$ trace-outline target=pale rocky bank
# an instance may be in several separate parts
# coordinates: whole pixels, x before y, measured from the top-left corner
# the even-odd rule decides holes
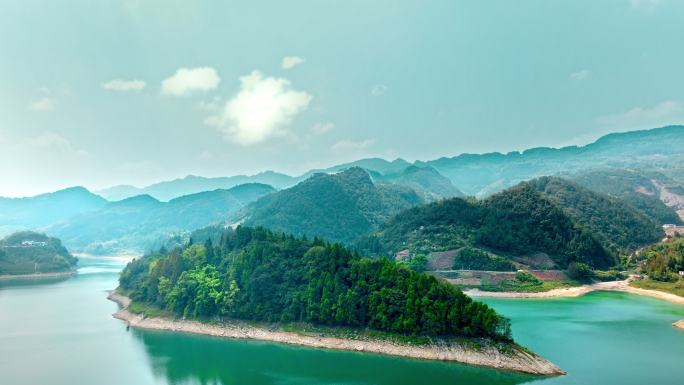
[[[566,297],[578,297],[594,291],[619,291],[661,299],[669,302],[684,305],[684,298],[674,294],[653,290],[637,288],[629,285],[631,279],[627,279],[620,281],[616,281],[602,282],[574,287],[555,289],[544,292],[494,292],[482,291],[475,289],[465,291],[466,294],[472,297],[514,298],[543,298]]]
[[[195,321],[156,317],[146,317],[140,314],[134,314],[127,310],[131,300],[127,297],[112,291],[107,298],[118,303],[122,308],[112,316],[125,322],[135,328],[174,331],[230,338],[260,340],[319,348],[375,353],[420,359],[448,361],[539,375],[561,375],[566,373],[551,362],[521,349],[514,349],[510,352],[503,353],[494,347],[486,347],[475,349],[459,345],[440,346],[434,345],[405,345],[383,340],[355,340],[333,337],[315,336],[277,330],[272,330],[242,323],[209,324]]]
[[[5,275],[0,275],[0,281],[7,280],[20,280],[43,279],[47,279],[65,277],[71,276],[77,273],[75,269],[61,272],[37,273],[27,274]]]
[[[675,327],[684,330],[684,319],[683,319],[673,323],[674,328]]]

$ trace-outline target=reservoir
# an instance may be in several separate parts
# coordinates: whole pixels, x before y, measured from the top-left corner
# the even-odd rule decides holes
[[[154,331],[127,330],[125,324],[111,317],[118,305],[106,300],[107,291],[117,286],[118,273],[125,264],[125,260],[113,258],[81,258],[79,273],[73,277],[49,280],[0,282],[0,385],[43,384],[47,385],[98,384],[361,384],[463,384],[612,384],[681,384],[684,378],[684,332],[671,327],[672,322],[684,318],[684,307],[653,299],[615,292],[595,292],[579,298],[535,299],[485,299],[498,311],[511,319],[515,340],[568,371],[568,376],[544,378],[458,364],[415,360],[362,353],[320,350],[255,341],[246,341]]]

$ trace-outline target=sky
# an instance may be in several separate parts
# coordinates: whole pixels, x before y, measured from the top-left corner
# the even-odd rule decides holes
[[[586,144],[607,133],[684,123],[684,1],[669,0],[369,1],[184,1],[0,0],[0,196],[27,196],[76,185],[95,190],[119,184],[144,185],[187,175],[224,176],[272,170],[293,174],[365,157],[397,158],[426,160],[463,153],[522,150],[532,147]]]

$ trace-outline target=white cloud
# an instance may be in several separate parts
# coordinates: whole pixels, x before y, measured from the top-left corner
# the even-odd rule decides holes
[[[207,150],[203,150],[197,157],[198,160],[203,161],[209,161],[214,159],[214,154],[211,152]]]
[[[206,118],[205,123],[218,129],[223,133],[225,139],[245,146],[255,144],[266,140],[272,137],[285,135],[285,128],[299,114],[307,109],[312,97],[308,92],[291,90],[290,81],[284,78],[264,77],[261,72],[255,70],[248,75],[240,77],[240,91],[231,99],[226,102],[222,108]]]
[[[380,84],[375,84],[371,89],[371,95],[377,97],[384,95],[387,92],[388,88],[386,85]]]
[[[650,107],[636,107],[620,113],[598,117],[595,121],[601,125],[608,126],[624,130],[638,128],[650,128],[672,124],[684,123],[684,102],[676,100],[669,100]]]
[[[570,75],[571,79],[572,79],[576,81],[580,81],[588,79],[591,75],[591,71],[587,70],[588,69],[584,69],[579,71],[571,73]]]
[[[281,65],[283,69],[290,69],[295,67],[296,66],[305,62],[305,59],[301,57],[297,56],[287,56],[282,59],[282,61]]]
[[[657,7],[662,3],[662,0],[630,0],[630,4],[633,9],[653,10]]]
[[[321,135],[326,133],[330,131],[335,128],[335,124],[331,122],[318,122],[312,126],[311,131],[315,134]]]
[[[56,99],[46,96],[29,103],[29,109],[33,111],[44,112],[48,112],[54,110],[56,106]]]
[[[334,151],[341,152],[357,152],[366,149],[370,147],[375,143],[375,139],[367,139],[359,141],[347,140],[342,140],[337,142],[331,147]]]
[[[26,141],[20,144],[20,147],[24,149],[30,149],[36,151],[43,151],[48,150],[51,152],[61,154],[68,154],[72,156],[81,158],[89,156],[88,152],[84,150],[74,148],[70,141],[58,134],[50,132],[46,132],[38,136],[27,139]]]
[[[179,68],[174,75],[162,81],[162,94],[176,96],[182,96],[190,94],[196,91],[205,91],[214,89],[218,86],[220,79],[215,69],[208,67],[200,67],[196,68]]]
[[[140,91],[146,87],[146,82],[141,80],[132,80],[116,79],[111,80],[101,84],[104,89],[112,91],[126,92],[127,91]]]

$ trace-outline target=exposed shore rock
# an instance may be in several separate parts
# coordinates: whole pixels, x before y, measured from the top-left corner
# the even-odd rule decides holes
[[[674,328],[675,327],[684,330],[684,319],[683,319],[673,323]]]
[[[62,272],[40,273],[27,274],[7,275],[0,275],[0,280],[12,280],[33,279],[41,279],[54,278],[65,277],[70,276],[76,274],[76,270],[70,270]]]
[[[476,349],[454,344],[448,346],[426,345],[406,345],[383,340],[356,340],[333,337],[315,336],[277,330],[272,330],[238,322],[217,324],[209,324],[196,321],[180,320],[158,317],[148,317],[128,311],[131,300],[127,297],[112,291],[108,298],[123,307],[112,316],[136,328],[175,331],[231,338],[260,340],[319,348],[365,352],[432,360],[450,361],[538,375],[561,375],[566,373],[552,363],[543,358],[516,347],[505,353],[493,347],[488,346]]]

